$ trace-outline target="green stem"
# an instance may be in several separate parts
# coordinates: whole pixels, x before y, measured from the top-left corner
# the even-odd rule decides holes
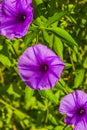
[[[67,125],[65,125],[63,129],[64,130],[66,129]]]
[[[69,93],[60,81],[58,81],[60,84],[62,88],[66,94],[70,94]]]
[[[18,56],[14,48],[13,43],[11,43],[11,46],[13,50],[16,57],[18,57]]]
[[[75,68],[72,56],[71,55],[71,50],[72,49],[68,48],[70,57],[71,62],[73,71],[75,71]]]
[[[17,109],[6,102],[4,100],[0,99],[0,102],[6,106],[7,107],[13,110],[14,111],[18,112],[22,115],[27,117],[28,119],[29,117],[29,116]]]

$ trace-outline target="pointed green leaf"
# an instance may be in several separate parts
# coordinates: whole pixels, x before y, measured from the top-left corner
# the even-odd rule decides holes
[[[70,69],[72,66],[73,65],[69,63],[65,63],[65,69]]]
[[[56,36],[54,36],[53,49],[56,53],[57,55],[61,57],[62,60],[63,58],[63,45],[61,39]]]
[[[46,25],[47,26],[51,25],[52,24],[57,21],[59,21],[61,18],[62,17],[67,13],[65,12],[58,12],[60,13],[56,13],[51,17],[49,17],[47,22]]]
[[[30,105],[29,102],[34,93],[34,90],[28,87],[26,87],[25,90],[25,98],[24,96],[25,100],[25,108],[27,109],[29,106]]]
[[[46,44],[51,48],[52,48],[53,42],[53,35],[49,35],[47,31],[45,30],[43,30],[43,38]]]
[[[63,130],[64,126],[63,126],[57,125],[59,126],[56,126],[54,130]]]
[[[51,113],[50,115],[49,113],[48,118],[54,125],[58,125],[57,121],[53,115]]]
[[[48,89],[50,90],[43,90],[39,91],[39,92],[41,96],[46,98],[50,101],[55,104],[58,104],[57,100],[53,92],[51,91],[53,90]]]
[[[0,61],[3,65],[10,66],[11,66],[11,62],[8,57],[2,54],[0,54]]]
[[[64,29],[57,27],[53,27],[55,28],[48,28],[47,30],[51,31],[52,32],[57,36],[61,38],[66,41],[67,45],[71,47],[73,50],[74,46],[77,46],[77,44],[70,34],[66,31]]]
[[[34,90],[28,87],[26,87],[25,90],[25,102],[29,102],[29,101],[33,95],[34,94]]]
[[[76,76],[74,82],[74,88],[78,88],[82,83],[85,75],[83,74],[85,74],[85,70],[83,69],[79,70],[78,70],[76,74]]]

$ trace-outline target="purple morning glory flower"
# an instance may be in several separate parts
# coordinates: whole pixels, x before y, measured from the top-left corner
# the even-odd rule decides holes
[[[32,0],[2,0],[2,2],[0,4],[0,34],[6,36],[6,37],[11,39],[15,38],[19,38],[23,37],[27,33],[29,25],[30,25],[33,19],[33,15]]]
[[[80,90],[76,90],[76,91],[69,94],[65,96],[62,100],[60,104],[59,111],[59,112],[67,115],[65,119],[65,123],[68,125],[72,125],[73,123],[74,127],[74,130],[87,130],[87,94],[84,92]]]
[[[27,85],[33,89],[40,90],[46,89],[53,88],[55,84],[59,79],[61,75],[62,71],[64,68],[64,64],[58,56],[51,50],[46,46],[41,44],[37,44],[33,46],[28,48],[29,49],[26,49],[24,53],[20,56],[18,63],[18,68],[19,74],[20,76]]]

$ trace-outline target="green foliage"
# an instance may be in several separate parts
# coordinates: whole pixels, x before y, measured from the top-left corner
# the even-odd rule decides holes
[[[57,12],[55,13],[54,14],[54,15],[48,18],[47,23],[46,21],[46,26],[48,26],[48,27],[57,21],[58,21],[67,13],[65,12]]]
[[[57,104],[58,103],[55,96],[54,95],[52,91],[53,90],[41,90],[43,91],[39,91],[40,95],[44,97],[50,101],[51,101],[51,103]]]
[[[0,35],[0,129],[3,130],[64,130],[72,130],[74,126],[66,126],[64,122],[64,116],[58,113],[58,107],[62,98],[67,94],[77,89],[80,89],[87,92],[87,0],[76,0],[72,1],[68,0],[33,0],[34,14],[34,18],[32,23],[26,36],[21,39],[10,40]],[[26,48],[37,43],[41,43],[46,45],[54,51],[57,55],[61,57],[65,64],[65,68],[59,81],[53,89],[38,91],[33,90],[26,86],[20,78],[18,74],[17,65],[18,60],[19,56],[23,53]]]
[[[56,36],[54,36],[53,49],[56,53],[57,55],[61,57],[62,60],[63,58],[63,44],[61,40],[61,39]]]
[[[2,54],[0,54],[0,60],[3,65],[8,66],[10,67],[11,65],[11,63],[8,57]]]
[[[58,27],[52,27],[54,28],[49,28],[47,29],[53,32],[53,33],[59,37],[67,42],[68,46],[70,46],[72,48],[75,46],[73,45],[77,45],[73,38],[72,39],[71,35],[68,34],[68,32]]]
[[[85,74],[85,70],[83,69],[81,69],[76,72],[75,73],[74,86],[76,88],[78,88],[82,83],[84,79]]]

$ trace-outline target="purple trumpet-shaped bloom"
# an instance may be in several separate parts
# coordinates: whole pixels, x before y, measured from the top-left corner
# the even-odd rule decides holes
[[[20,56],[18,63],[18,69],[20,77],[21,77],[26,84],[27,85],[33,89],[39,90],[50,89],[48,88],[53,88],[55,84],[59,79],[61,75],[62,71],[64,68],[64,64],[58,56],[51,50],[46,46],[41,44],[37,44],[33,46],[28,48],[29,49],[26,49],[24,53]]]
[[[60,113],[65,114],[66,114],[66,116],[65,120],[64,120],[67,125],[72,125],[73,123],[74,127],[74,130],[87,130],[87,94],[84,92],[80,90],[76,90],[76,91],[69,94],[65,96],[62,100],[60,104],[59,111]]]
[[[32,0],[2,0],[2,2],[0,4],[0,35],[2,35],[6,36],[6,37],[11,39],[15,38],[19,38],[23,37],[27,33],[29,25],[30,25],[33,19],[33,15]]]

